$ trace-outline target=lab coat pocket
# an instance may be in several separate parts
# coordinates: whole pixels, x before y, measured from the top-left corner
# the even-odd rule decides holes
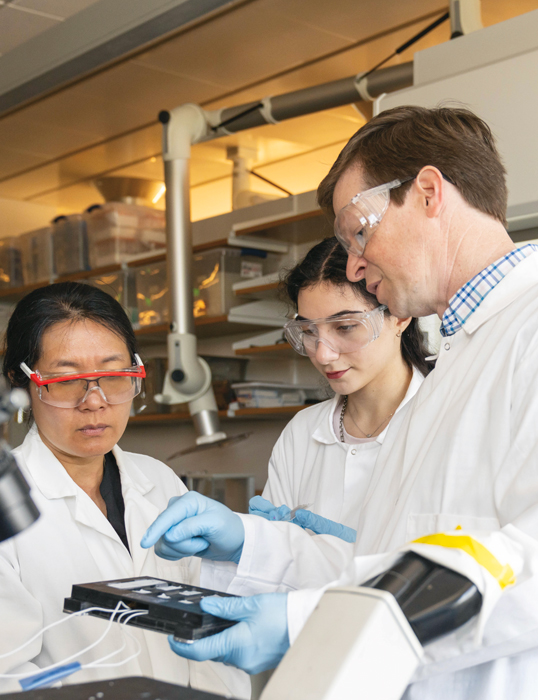
[[[432,534],[450,532],[460,528],[465,531],[495,531],[500,529],[499,521],[494,517],[481,517],[468,515],[454,514],[409,514],[407,519],[406,542],[410,542],[420,537]]]

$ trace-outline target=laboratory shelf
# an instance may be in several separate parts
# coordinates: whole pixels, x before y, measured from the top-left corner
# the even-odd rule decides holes
[[[30,292],[34,290],[48,285],[50,283],[48,282],[33,283],[35,284],[0,289],[0,300],[5,299],[15,301],[24,296]]]
[[[321,239],[331,234],[331,227],[320,208],[289,214],[270,216],[254,221],[237,223],[233,228],[236,239],[246,235],[250,238],[269,237],[276,241],[280,240],[288,243],[299,244]]]
[[[308,406],[301,405],[299,406],[292,406],[265,408],[247,408],[234,410],[218,411],[219,417],[222,421],[242,419],[274,419],[291,417]],[[175,413],[146,414],[142,413],[129,418],[129,425],[141,425],[145,424],[149,425],[188,422],[192,420],[189,412],[177,412]]]
[[[251,295],[261,296],[265,297],[266,295],[273,297],[272,293],[279,288],[279,282],[274,282],[261,285],[254,285],[240,289],[236,289],[234,292],[236,296],[253,296]]]
[[[222,315],[213,317],[203,317],[195,319],[195,330],[197,338],[203,338],[232,335],[248,332],[252,332],[253,328],[259,327],[249,323],[229,322],[227,315]],[[141,327],[135,330],[135,334],[143,344],[164,341],[169,330],[169,324],[156,324]]]
[[[247,359],[276,359],[280,358],[293,359],[300,359],[302,356],[295,352],[287,342],[283,342],[277,344],[236,349],[234,353],[237,357],[241,357]]]
[[[246,408],[234,410],[228,408],[228,418],[264,418],[285,417],[294,415],[309,405],[288,406],[265,408]]]

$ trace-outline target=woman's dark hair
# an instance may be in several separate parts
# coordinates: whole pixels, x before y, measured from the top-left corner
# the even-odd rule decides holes
[[[379,305],[377,298],[367,290],[365,280],[361,280],[355,283],[350,282],[346,277],[347,253],[335,237],[329,237],[314,246],[296,266],[287,272],[281,283],[281,287],[284,294],[297,311],[299,290],[325,282],[341,287],[350,286],[360,298],[375,307]],[[418,319],[413,318],[401,336],[401,348],[403,360],[411,368],[416,367],[425,377],[434,367],[434,363],[425,359],[430,353],[427,348],[424,336],[418,325]],[[386,315],[390,315],[387,310]]]
[[[6,332],[4,352],[3,373],[12,386],[26,388],[30,381],[20,368],[20,363],[24,362],[33,370],[40,356],[42,336],[47,329],[57,323],[68,321],[90,320],[109,329],[126,342],[133,363],[137,352],[137,343],[131,323],[121,305],[112,297],[103,291],[87,284],[72,282],[65,282],[50,285],[33,291],[20,300],[10,318]]]

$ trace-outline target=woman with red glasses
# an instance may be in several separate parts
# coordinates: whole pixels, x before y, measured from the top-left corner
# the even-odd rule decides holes
[[[170,468],[149,456],[123,452],[117,445],[126,428],[133,398],[140,393],[145,373],[131,325],[120,304],[101,290],[80,283],[60,283],[33,291],[18,303],[7,328],[3,370],[11,385],[28,390],[31,408],[30,429],[24,443],[13,452],[31,488],[31,495],[42,515],[32,527],[0,546],[0,693],[19,688],[18,678],[66,659],[99,639],[108,623],[93,617],[76,617],[45,632],[27,646],[21,646],[45,627],[62,618],[63,603],[73,584],[138,576],[157,577],[196,585],[199,581],[199,559],[166,562],[138,545],[144,532],[172,498],[186,493],[186,488]],[[113,677],[143,675],[236,697],[249,697],[250,685],[245,674],[219,664],[189,662],[171,655],[165,635],[128,628],[136,640],[126,640],[120,625],[113,625],[103,640],[77,660],[83,664],[96,663],[63,682],[83,682]]]

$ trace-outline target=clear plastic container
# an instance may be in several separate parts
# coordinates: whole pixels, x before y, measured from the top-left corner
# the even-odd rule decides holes
[[[89,278],[88,283],[100,289],[114,297],[124,308],[134,328],[138,326],[138,309],[136,297],[136,281],[135,270],[131,269],[126,269],[100,276]]]
[[[22,286],[24,284],[22,264],[22,257],[20,243],[18,237],[8,237],[0,239],[0,288],[6,288]]]
[[[86,223],[82,215],[77,214],[68,216],[60,216],[53,220],[53,243],[55,271],[57,275],[62,276],[89,269],[88,246]]]
[[[237,282],[256,278],[277,270],[279,262],[279,256],[262,251],[250,249],[228,248],[215,248],[195,255],[193,265],[193,282],[194,314],[195,318],[226,315],[233,306],[236,306],[243,302],[234,294],[233,285]]]
[[[6,330],[10,318],[15,308],[16,304],[12,303],[0,303],[0,337],[2,337]]]
[[[169,301],[166,262],[164,261],[136,268],[136,296],[138,312],[138,320],[141,327],[169,322]]]
[[[253,271],[263,275],[278,269],[279,256],[256,250],[233,248],[216,248],[193,255],[193,313],[195,318],[227,315],[230,309],[241,304],[246,300],[239,299],[234,293],[232,284],[244,278],[241,273],[251,275]],[[160,262],[137,268],[136,287],[140,326],[144,326],[169,322],[169,300],[166,263]]]
[[[143,392],[136,397],[133,402],[134,414],[136,415],[141,413],[145,415],[152,414],[183,412],[188,412],[188,405],[184,404],[178,404],[174,405],[157,403],[154,399],[154,395],[162,393],[166,371],[168,363],[166,358],[149,358],[144,360],[146,375],[143,386]]]
[[[103,205],[96,205],[88,209],[84,216],[87,228],[90,264],[92,268],[124,262],[145,254],[151,254],[166,247],[165,212],[149,207],[129,204],[118,202],[110,202]]]
[[[28,285],[40,282],[50,281],[54,274],[54,263],[53,248],[52,229],[51,226],[34,230],[19,236],[19,240],[21,248],[24,284]]]

